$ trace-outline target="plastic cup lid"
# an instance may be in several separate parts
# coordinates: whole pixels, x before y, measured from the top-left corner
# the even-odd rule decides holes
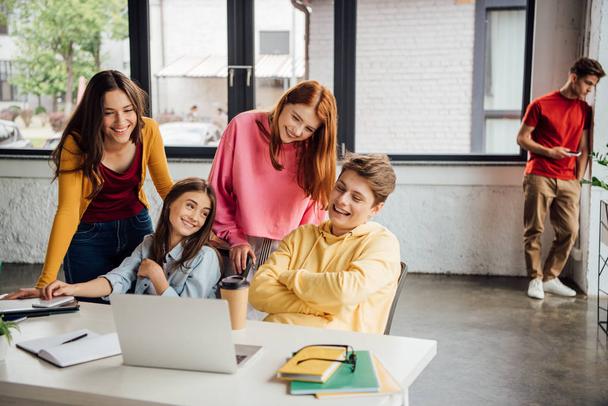
[[[249,281],[245,280],[243,276],[239,275],[232,275],[222,279],[219,284],[220,288],[227,289],[239,289],[249,287]]]

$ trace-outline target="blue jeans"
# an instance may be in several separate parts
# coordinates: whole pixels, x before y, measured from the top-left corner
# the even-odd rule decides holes
[[[63,266],[66,282],[71,283],[79,283],[88,281],[105,274],[119,265],[142,241],[145,235],[153,233],[153,226],[147,209],[144,208],[140,213],[127,219],[96,223],[80,223],[64,258]],[[89,300],[83,300],[104,303],[100,300]]]

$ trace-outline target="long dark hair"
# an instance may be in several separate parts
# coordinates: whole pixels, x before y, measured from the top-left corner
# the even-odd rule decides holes
[[[303,104],[313,107],[321,123],[313,135],[304,141],[297,143],[298,151],[298,184],[312,199],[318,202],[324,207],[328,204],[329,196],[335,182],[336,168],[337,111],[335,98],[329,89],[314,80],[308,80],[297,84],[285,92],[279,100],[269,116],[271,132],[268,136],[270,140],[270,157],[273,167],[278,170],[282,170],[283,166],[278,159],[282,145],[279,129],[278,119],[286,104]]]
[[[216,198],[212,189],[205,180],[195,177],[189,177],[175,183],[167,195],[163,203],[162,209],[153,238],[151,250],[151,259],[161,266],[164,261],[164,259],[169,250],[170,238],[171,234],[170,213],[170,207],[180,196],[187,192],[203,192],[208,196],[211,204],[211,209],[203,225],[200,230],[184,239],[182,257],[174,264],[175,268],[179,267],[185,264],[196,256],[203,246],[208,244],[210,239],[212,227],[214,221],[216,210]]]
[[[55,179],[62,173],[82,170],[85,177],[90,179],[94,188],[87,198],[91,199],[102,189],[103,179],[100,173],[99,166],[103,156],[103,147],[104,135],[102,131],[102,125],[104,110],[104,95],[108,92],[114,90],[122,90],[130,100],[137,117],[137,121],[129,139],[135,144],[139,143],[141,130],[144,125],[142,118],[146,104],[147,94],[126,76],[120,72],[113,70],[106,70],[95,74],[86,86],[82,99],[68,122],[58,145],[51,155],[52,160],[55,167]],[[68,136],[72,136],[80,150],[79,154],[82,156],[80,164],[73,168],[60,168],[61,157]],[[77,151],[68,151],[74,153]]]

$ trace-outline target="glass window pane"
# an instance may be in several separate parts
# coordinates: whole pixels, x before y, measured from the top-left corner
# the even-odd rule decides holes
[[[519,117],[522,101],[525,36],[525,10],[489,9],[481,15],[488,18],[481,24],[476,26],[475,2],[459,2],[455,1],[435,2],[372,0],[359,0],[357,9],[356,120],[355,149],[360,152],[383,152],[395,154],[467,154],[484,146],[483,153],[520,154],[514,139],[516,131],[507,139],[503,133],[491,134],[499,129],[497,125],[486,125],[484,111],[503,113],[510,119],[515,115]],[[473,89],[479,86],[483,89],[483,110],[473,112]],[[482,46],[483,59],[475,66],[475,45]],[[482,121],[482,127],[473,134],[474,118]],[[484,127],[487,132],[484,140],[481,133]]]
[[[486,65],[484,106],[486,110],[521,110],[523,83],[525,34],[525,10],[494,10],[487,13]]]
[[[433,2],[415,1],[359,0],[357,14],[356,113],[356,151],[361,152],[383,152],[397,154],[468,153],[470,149],[471,125],[471,106],[475,11],[474,2],[457,2],[451,1]]]
[[[69,7],[64,7],[58,2],[34,0],[26,2],[8,2],[13,7],[8,14],[8,35],[0,35],[0,132],[12,134],[0,140],[0,148],[39,148],[50,149],[56,147],[67,119],[75,107],[86,85],[86,80],[100,70],[115,69],[129,75],[130,59],[128,35],[128,19],[127,0],[110,0],[103,2],[95,0],[84,0],[74,3]],[[83,15],[91,16],[85,25],[82,20]]]
[[[227,123],[227,6],[225,1],[211,0],[158,0],[150,2],[150,45],[152,82],[151,99],[153,108],[152,115],[160,124],[160,129],[166,146],[216,146]]]
[[[255,54],[256,58],[255,81],[256,109],[270,110],[284,91],[294,84],[306,79],[314,79],[331,88],[333,71],[333,1],[322,0],[310,2],[308,7],[296,8],[290,1],[280,0],[255,1]]]
[[[516,141],[516,137],[520,124],[520,119],[486,119],[485,123],[486,143],[486,153],[491,154],[508,154],[515,155],[519,154],[519,147]]]

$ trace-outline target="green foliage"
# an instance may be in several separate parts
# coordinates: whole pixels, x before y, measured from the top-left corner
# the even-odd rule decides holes
[[[10,321],[4,321],[0,315],[0,340],[3,335],[5,337],[9,345],[12,343],[12,338],[13,340],[11,328],[12,329],[14,329],[19,330],[19,326],[14,322]]]
[[[0,0],[0,25],[6,25],[8,22],[8,15],[12,12],[14,4],[16,0]]]
[[[591,159],[601,166],[608,167],[608,153],[604,153],[592,152],[590,155]],[[586,184],[590,184],[593,186],[599,187],[603,189],[608,190],[608,183],[594,176],[593,175],[591,181],[587,180],[583,180],[582,183]]]
[[[97,0],[11,0],[15,18],[11,23],[11,35],[15,37],[19,54],[15,60],[16,76],[10,81],[23,92],[37,95],[66,96],[66,105],[70,107],[77,89],[77,77],[82,76],[88,78],[101,69],[101,46],[103,41],[109,39],[121,40],[128,37],[127,0],[106,0],[102,2]]]

